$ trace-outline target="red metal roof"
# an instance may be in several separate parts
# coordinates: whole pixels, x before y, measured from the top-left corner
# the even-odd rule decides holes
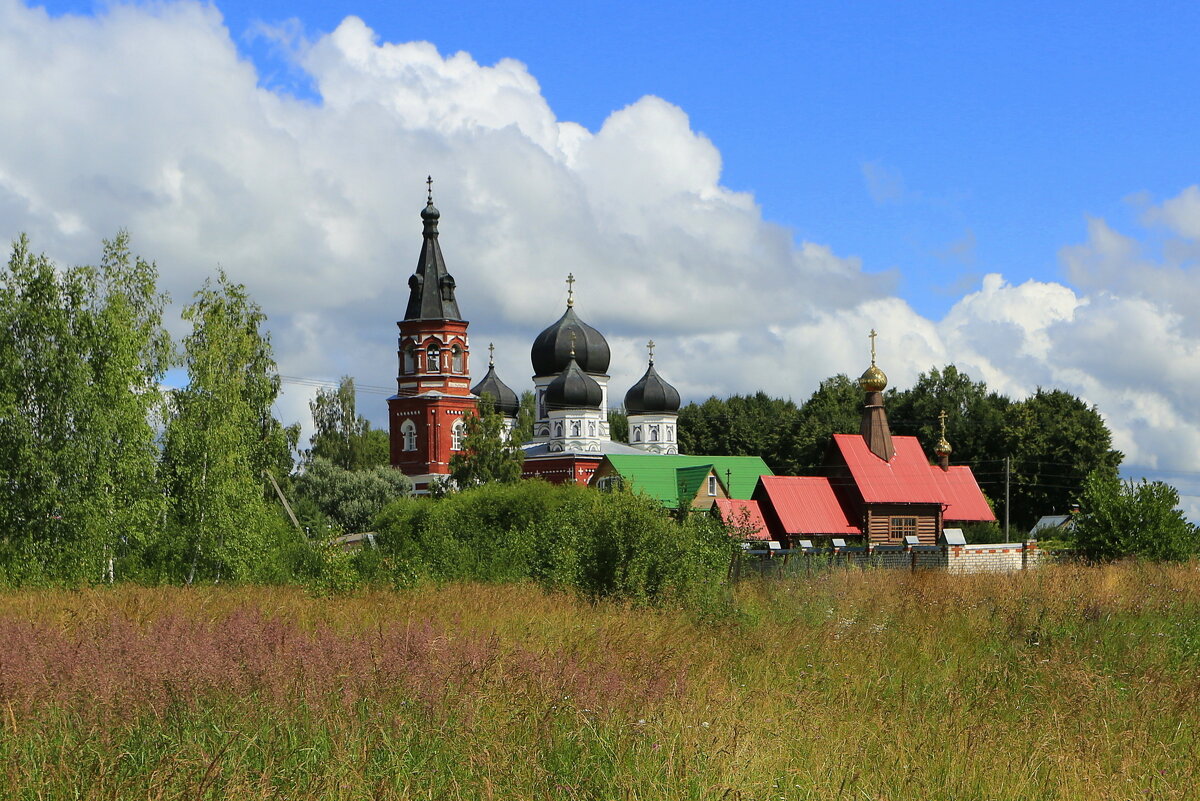
[[[939,487],[947,505],[943,514],[943,520],[968,522],[983,521],[992,521],[996,519],[976,481],[970,468],[966,466],[951,466],[947,472],[935,465],[930,467],[935,482]]]
[[[862,533],[859,527],[850,522],[836,496],[827,477],[801,477],[761,476],[760,482],[786,534],[858,535]]]
[[[750,540],[769,540],[771,537],[757,501],[749,500],[719,498],[714,502],[721,518],[725,523],[749,530],[744,538]]]
[[[929,463],[918,440],[910,436],[892,436],[895,453],[891,461],[885,461],[870,451],[861,435],[835,434],[833,439],[849,469],[865,503],[945,503],[944,496],[938,484],[931,476]]]

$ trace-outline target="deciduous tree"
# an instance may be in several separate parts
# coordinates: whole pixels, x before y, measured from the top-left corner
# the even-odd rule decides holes
[[[309,405],[314,424],[314,433],[310,440],[309,459],[323,458],[344,470],[357,471],[389,464],[389,445],[387,433],[382,430],[372,429],[368,420],[357,413],[354,380],[349,376],[343,376],[336,389],[320,389]]]
[[[1090,558],[1107,560],[1128,556],[1140,556],[1157,560],[1183,561],[1200,552],[1200,530],[1186,520],[1179,508],[1179,494],[1174,488],[1162,482],[1122,481],[1109,469],[1100,469],[1091,473],[1085,481],[1081,498],[1082,513],[1077,516],[1073,536],[1076,545]]]
[[[231,283],[222,270],[215,284],[209,280],[182,314],[193,328],[184,341],[184,362],[188,372],[188,386],[173,393],[173,412],[166,430],[166,453],[171,473],[171,502],[180,537],[177,550],[188,583],[200,576],[240,578],[249,575],[264,546],[264,533],[275,515],[265,504],[262,471],[288,461],[287,434],[271,412],[280,387],[268,334],[261,329],[266,317],[240,284]]]
[[[496,412],[489,395],[479,401],[476,413],[466,415],[464,421],[465,435],[463,441],[463,449],[451,457],[450,465],[451,477],[460,489],[490,482],[513,482],[520,479],[524,458],[519,443],[504,436],[505,421],[503,416]]]

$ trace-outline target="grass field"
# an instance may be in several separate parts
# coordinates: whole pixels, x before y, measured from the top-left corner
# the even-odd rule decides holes
[[[322,599],[289,588],[118,588],[80,592],[34,591],[0,594],[0,799],[34,799],[369,799],[1196,799],[1200,789],[1200,575],[1197,568],[1124,565],[1096,569],[1052,567],[1022,575],[959,577],[928,573],[838,571],[796,581],[742,584],[730,610],[714,614],[595,605],[528,586],[460,585]]]

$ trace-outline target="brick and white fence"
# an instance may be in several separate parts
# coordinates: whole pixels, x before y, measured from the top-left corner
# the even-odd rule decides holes
[[[940,570],[960,574],[1016,572],[1034,567],[1041,563],[1044,553],[1035,541],[973,545],[949,542],[938,545],[891,545],[847,546],[835,540],[832,548],[818,548],[806,543],[790,551],[776,550],[747,550],[747,555],[769,557],[754,564],[753,571],[759,573],[789,573],[804,572],[813,568],[841,566],[874,569]],[[734,578],[742,574],[738,559],[734,566]]]

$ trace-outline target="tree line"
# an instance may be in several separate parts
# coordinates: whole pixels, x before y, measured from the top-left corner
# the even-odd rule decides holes
[[[9,582],[90,582],[122,576],[177,581],[249,579],[261,575],[272,538],[286,532],[264,493],[263,472],[289,473],[298,426],[286,428],[271,413],[280,385],[262,309],[222,271],[198,290],[181,314],[191,329],[180,343],[173,343],[162,322],[168,297],[158,289],[156,265],[131,254],[128,234],[122,233],[105,243],[97,266],[61,268],[31,250],[27,236],[17,239],[0,280],[0,564]],[[187,371],[185,388],[167,392],[161,385],[168,369],[177,364]]]
[[[127,233],[105,241],[98,265],[60,269],[19,237],[0,276],[0,583],[286,581],[323,574],[340,563],[329,546],[334,535],[379,527],[383,511],[409,494],[409,481],[388,465],[388,437],[357,412],[352,378],[318,392],[310,404],[315,430],[307,448],[298,451],[299,425],[284,426],[272,412],[281,387],[263,312],[242,286],[220,271],[198,289],[181,313],[188,332],[175,343],[162,322],[169,298],[158,289],[156,265],[132,254]],[[1116,475],[1121,458],[1097,409],[1060,390],[1041,391],[1014,402],[950,366],[923,374],[911,389],[888,392],[887,405],[894,432],[917,436],[928,451],[938,436],[937,414],[944,409],[955,462],[970,464],[992,501],[1003,501],[1003,459],[1011,459],[1011,519],[1020,528],[1091,493],[1103,519],[1146,529],[1183,522],[1170,487],[1122,485]],[[686,454],[760,455],[781,475],[818,472],[832,433],[857,431],[863,397],[855,382],[842,374],[825,380],[803,405],[759,393],[693,403],[681,409],[679,443]],[[520,474],[520,443],[531,434],[533,393],[525,393],[516,430],[508,441],[486,399],[467,421],[466,449],[451,464],[457,487],[516,482]],[[1116,556],[1129,550],[1107,530],[1087,534],[1097,556]],[[162,382],[172,366],[187,372],[183,388],[165,389]],[[616,439],[627,426],[617,410],[609,416]],[[1186,544],[1162,556],[1195,552]],[[387,547],[400,554],[407,546],[397,540]]]
[[[1014,528],[1027,532],[1042,515],[1065,513],[1078,501],[1086,478],[1094,469],[1115,478],[1123,455],[1112,447],[1112,435],[1097,409],[1066,391],[1039,389],[1023,400],[1014,400],[987,387],[952,365],[923,372],[911,388],[887,390],[884,403],[893,434],[916,436],[930,456],[940,436],[940,412],[945,412],[946,437],[953,447],[951,463],[969,465],[1002,519],[1007,465],[1011,521]],[[820,474],[833,434],[858,432],[864,396],[856,381],[841,373],[823,381],[803,404],[760,393],[688,404],[679,411],[679,443],[684,453],[761,456],[777,473],[788,475]]]

